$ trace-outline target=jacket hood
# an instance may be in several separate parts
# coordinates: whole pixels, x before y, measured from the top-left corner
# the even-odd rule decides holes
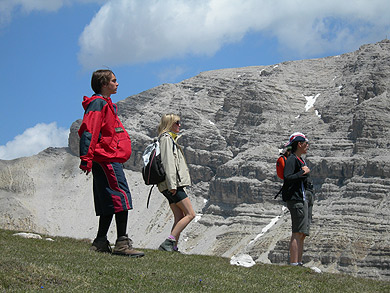
[[[90,97],[84,96],[83,99],[82,105],[84,109],[85,110],[86,110],[89,104],[94,100],[99,98],[102,99],[106,100],[108,103],[108,99],[110,98],[104,98],[103,96],[99,95],[94,95]]]

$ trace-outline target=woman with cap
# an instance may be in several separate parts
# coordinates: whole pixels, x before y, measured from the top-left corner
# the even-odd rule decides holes
[[[292,154],[287,159],[284,171],[284,184],[282,192],[283,200],[287,202],[287,206],[291,214],[292,226],[292,234],[289,247],[290,255],[290,265],[303,265],[302,258],[304,241],[305,237],[309,235],[310,223],[311,223],[313,200],[312,185],[309,179],[310,170],[302,157],[302,155],[306,154],[309,147],[308,140],[303,133],[295,132],[290,137],[289,144]]]

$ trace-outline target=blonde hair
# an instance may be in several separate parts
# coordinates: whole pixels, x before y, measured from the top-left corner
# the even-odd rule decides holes
[[[160,125],[159,123],[158,130],[158,135],[160,135],[165,132],[171,131],[172,126],[178,121],[180,121],[180,117],[178,115],[172,114],[164,114],[161,118]]]

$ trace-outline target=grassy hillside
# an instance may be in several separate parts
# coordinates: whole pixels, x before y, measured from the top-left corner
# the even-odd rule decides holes
[[[226,258],[162,252],[155,250],[144,250],[147,256],[137,259],[89,252],[90,243],[86,241],[57,237],[52,241],[33,239],[28,239],[13,235],[14,231],[0,230],[0,292],[35,292],[39,290],[62,292],[390,292],[390,283],[335,274],[315,273],[310,268],[258,264],[250,268],[232,266]]]

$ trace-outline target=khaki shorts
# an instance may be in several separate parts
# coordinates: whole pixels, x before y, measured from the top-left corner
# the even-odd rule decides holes
[[[306,201],[297,201],[293,200],[287,201],[287,206],[289,210],[291,215],[292,227],[292,233],[302,233],[308,236],[310,231],[310,227],[312,219],[313,195],[310,191],[306,191]]]

